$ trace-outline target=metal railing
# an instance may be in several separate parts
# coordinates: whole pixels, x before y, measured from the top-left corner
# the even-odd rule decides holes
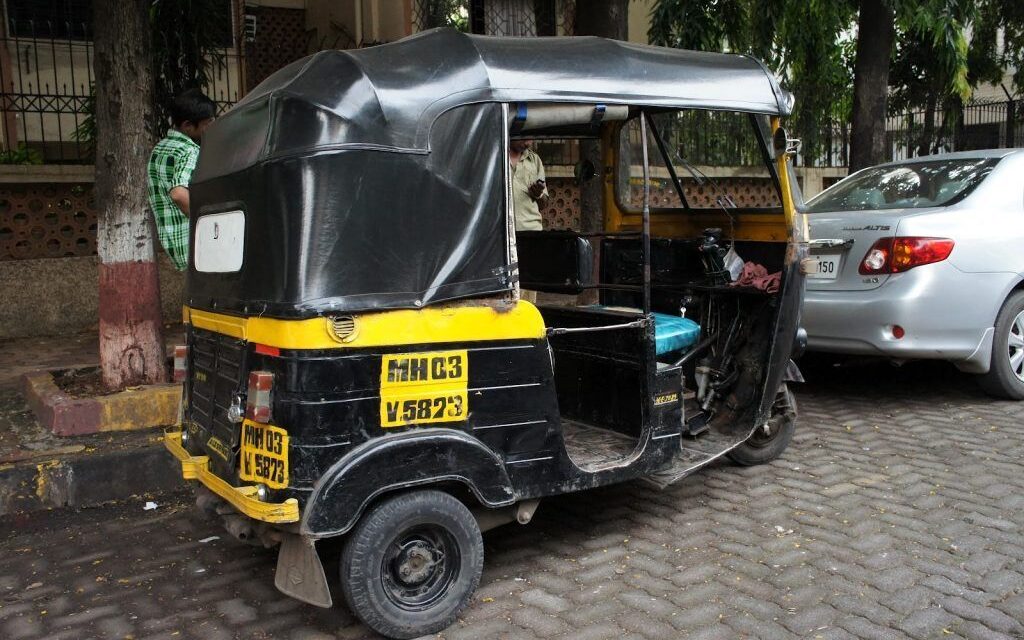
[[[1000,101],[983,101],[947,108],[913,110],[886,118],[886,140],[887,160],[900,160],[938,153],[993,148],[1024,147],[1024,99]],[[821,167],[848,167],[850,126],[845,122],[833,122],[820,133],[819,143],[810,155],[802,151],[797,160],[798,166]]]
[[[39,164],[43,163],[84,164],[92,163],[94,56],[91,27],[87,24],[22,21],[11,18],[7,25],[6,36],[0,37],[0,164]],[[243,92],[241,55],[232,49],[226,49],[211,59],[210,82],[203,90],[216,102],[221,113],[239,100]]]

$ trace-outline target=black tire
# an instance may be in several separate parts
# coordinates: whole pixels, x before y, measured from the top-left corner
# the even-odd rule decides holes
[[[1024,323],[1019,318],[1024,311],[1024,292],[1016,292],[1008,298],[1000,311],[995,324],[990,368],[989,373],[978,375],[978,381],[982,389],[987,393],[998,398],[1016,400],[1024,400],[1024,382],[1014,369],[1011,360],[1018,353],[1024,358]],[[1024,369],[1024,359],[1017,363],[1018,370]]]
[[[744,443],[731,450],[727,455],[733,462],[745,466],[752,466],[767,463],[779,457],[789,445],[795,431],[797,412],[796,400],[784,383],[778,393],[768,423],[769,429],[767,434],[760,425]]]
[[[387,637],[405,639],[435,633],[450,626],[468,603],[479,583],[483,564],[483,541],[477,522],[467,507],[449,494],[435,490],[418,490],[388,498],[377,504],[366,513],[346,540],[340,562],[341,586],[345,600],[352,612],[372,629]]]

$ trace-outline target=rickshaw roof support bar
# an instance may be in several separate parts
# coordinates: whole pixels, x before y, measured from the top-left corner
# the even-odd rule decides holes
[[[683,189],[674,165],[669,155],[660,131],[652,119],[649,123],[659,150],[673,183],[673,185],[679,197],[684,209],[690,210],[691,208],[684,194]]]
[[[646,317],[651,311],[651,281],[650,240],[650,182],[647,137],[647,130],[648,116],[646,111],[642,111],[640,120],[641,128],[641,142],[643,165],[643,182],[642,233],[643,267],[643,290],[642,295],[643,303],[642,310]]]

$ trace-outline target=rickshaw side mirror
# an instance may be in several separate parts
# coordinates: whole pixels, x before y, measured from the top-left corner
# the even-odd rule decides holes
[[[596,168],[592,162],[588,159],[585,159],[576,163],[574,167],[574,175],[578,184],[581,184],[595,178],[597,173]]]
[[[789,138],[788,133],[785,128],[780,126],[776,130],[773,136],[772,143],[774,158],[779,159],[786,155],[794,155],[800,150],[800,140]]]
[[[779,126],[775,131],[773,137],[773,154],[775,159],[779,159],[786,154],[788,145],[788,134],[784,127]]]

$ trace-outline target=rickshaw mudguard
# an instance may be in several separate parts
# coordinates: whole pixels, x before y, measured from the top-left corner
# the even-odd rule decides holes
[[[508,506],[514,502],[515,496],[502,460],[495,452],[469,434],[451,429],[430,428],[379,437],[364,443],[340,459],[327,470],[316,484],[306,505],[300,527],[301,535],[313,538],[325,538],[343,534],[350,530],[368,505],[383,494],[412,487],[443,483],[457,482],[467,487],[482,504],[488,507]]]

